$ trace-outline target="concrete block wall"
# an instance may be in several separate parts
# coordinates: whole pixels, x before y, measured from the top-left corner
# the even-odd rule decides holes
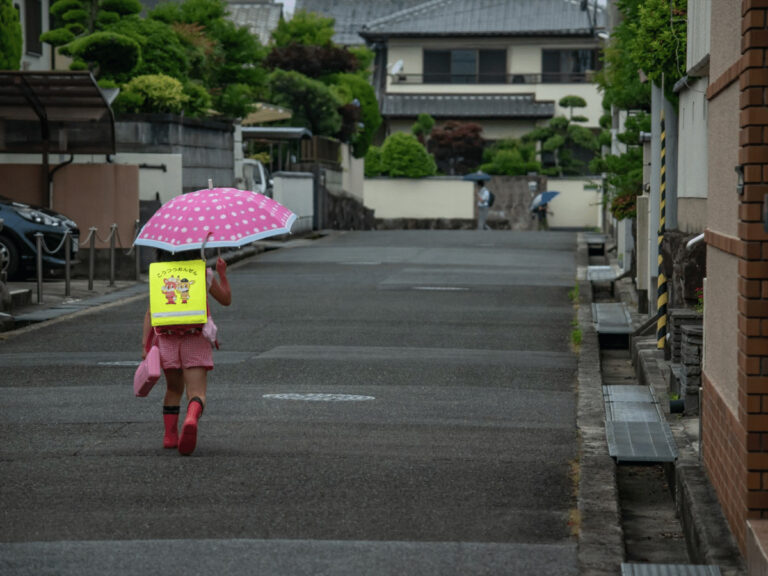
[[[231,122],[185,118],[169,114],[139,114],[122,116],[116,119],[115,128],[118,153],[143,153],[182,154],[182,192],[189,192],[207,187],[209,178],[216,187],[230,187],[235,185],[234,163],[234,126]]]

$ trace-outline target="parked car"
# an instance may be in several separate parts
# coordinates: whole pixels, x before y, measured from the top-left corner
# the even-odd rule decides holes
[[[75,222],[62,214],[43,208],[35,207],[0,196],[0,218],[2,222],[0,233],[0,268],[5,267],[8,279],[21,279],[35,273],[36,261],[36,244],[35,235],[38,231],[43,234],[43,242],[42,259],[44,272],[59,270],[65,266],[65,249],[63,238],[66,231],[71,230],[71,254],[74,259],[79,247],[79,230]]]

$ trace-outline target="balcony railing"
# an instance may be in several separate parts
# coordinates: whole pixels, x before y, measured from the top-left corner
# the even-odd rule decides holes
[[[553,84],[576,83],[589,83],[594,81],[594,70],[580,73],[555,73],[533,74],[433,74],[406,74],[400,73],[392,76],[393,84],[470,84],[474,85],[525,84]]]

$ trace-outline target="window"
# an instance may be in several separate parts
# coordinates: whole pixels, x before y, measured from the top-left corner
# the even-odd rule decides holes
[[[596,50],[573,50],[543,50],[542,57],[542,82],[549,83],[582,82],[587,81],[587,72],[597,70],[599,66],[599,61]]]
[[[42,55],[43,51],[43,47],[40,38],[42,31],[42,15],[41,0],[25,0],[25,49],[28,54]]]
[[[505,50],[479,50],[479,83],[490,84],[502,84],[506,82],[507,66],[507,54]]]
[[[506,50],[492,50],[459,49],[455,50],[424,50],[424,59],[423,82],[435,84],[440,83],[466,84],[489,83],[504,83],[506,78]]]

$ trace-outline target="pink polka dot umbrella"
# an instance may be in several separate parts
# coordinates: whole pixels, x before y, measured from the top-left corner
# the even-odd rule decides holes
[[[177,196],[161,206],[143,227],[134,243],[138,245],[154,247],[173,252],[195,249],[203,247],[240,247],[260,239],[282,234],[289,233],[296,218],[295,214],[274,200],[258,193],[231,188],[211,188]]]

